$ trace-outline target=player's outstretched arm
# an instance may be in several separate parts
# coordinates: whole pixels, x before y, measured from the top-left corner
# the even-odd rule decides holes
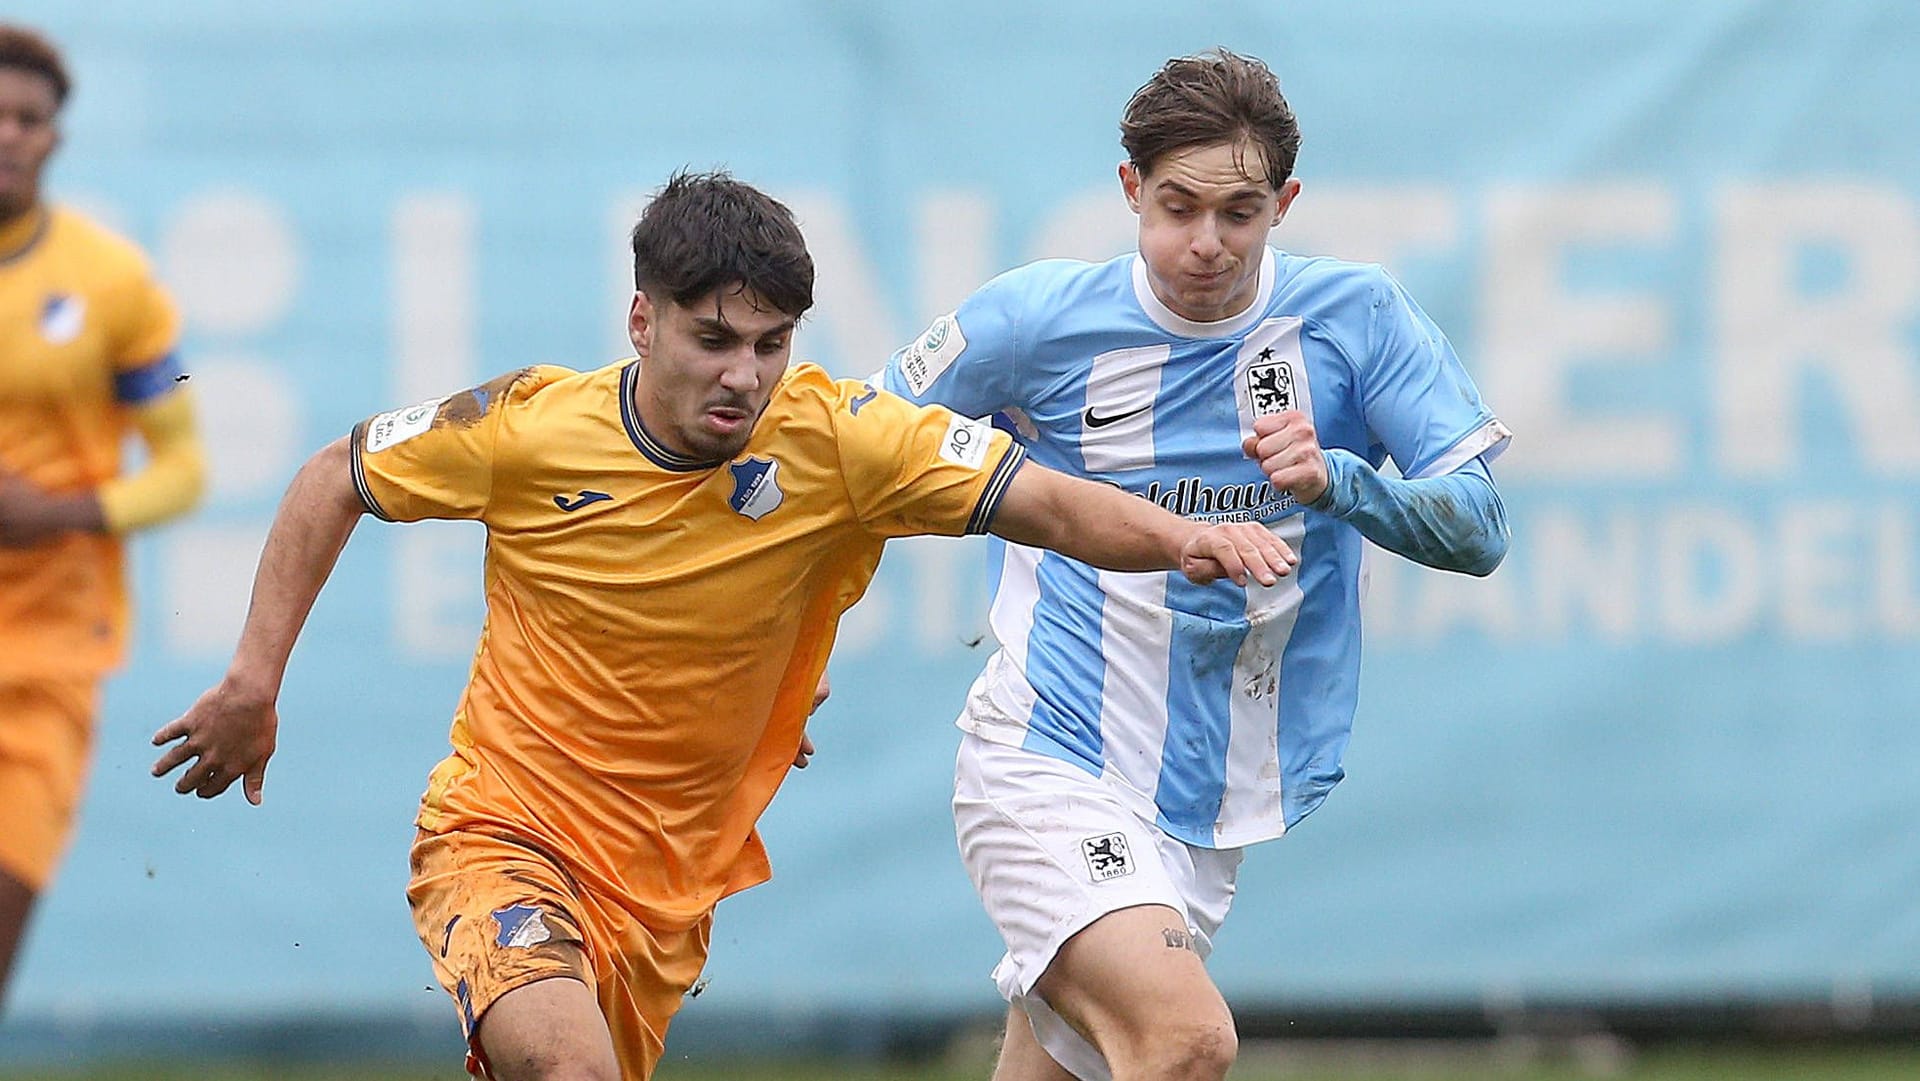
[[[1249,579],[1271,586],[1298,562],[1290,548],[1259,523],[1206,525],[1181,518],[1152,503],[1111,486],[1061,474],[1029,461],[1015,474],[989,528],[994,534],[1018,543],[1047,548],[1103,569],[1122,571],[1179,570],[1199,585],[1225,577],[1245,586]]]
[[[315,454],[296,475],[280,505],[259,561],[246,621],[229,670],[220,683],[203,694],[186,713],[160,729],[152,740],[157,747],[171,743],[151,770],[156,778],[190,762],[176,784],[176,791],[212,799],[243,777],[245,797],[257,806],[261,801],[265,767],[274,749],[277,726],[276,700],[294,642],[365,506],[353,484],[348,440],[343,437]]]

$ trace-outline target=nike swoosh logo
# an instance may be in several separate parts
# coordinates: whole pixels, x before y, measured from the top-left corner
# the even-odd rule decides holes
[[[552,502],[563,511],[572,512],[596,502],[609,500],[613,498],[609,493],[593,490],[581,490],[577,497],[571,498],[564,495],[555,495]]]
[[[1108,426],[1148,410],[1149,406],[1142,406],[1126,412],[1104,416],[1097,415],[1093,407],[1089,407],[1083,415],[1083,425],[1087,428],[1097,429]]]

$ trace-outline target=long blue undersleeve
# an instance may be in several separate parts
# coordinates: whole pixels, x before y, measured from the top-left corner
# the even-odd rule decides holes
[[[1310,507],[1353,524],[1365,538],[1385,549],[1430,567],[1481,576],[1489,574],[1500,564],[1508,549],[1510,536],[1504,507],[1485,463],[1477,458],[1451,473],[1428,478],[1404,479],[1383,476],[1358,456],[1342,449],[1323,450],[1330,481],[1327,492]]]

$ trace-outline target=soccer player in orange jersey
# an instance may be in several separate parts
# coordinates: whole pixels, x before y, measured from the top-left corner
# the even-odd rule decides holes
[[[84,781],[101,680],[123,657],[129,619],[120,537],[187,511],[203,488],[203,458],[175,352],[180,320],[135,247],[76,213],[44,201],[40,175],[59,143],[58,117],[71,85],[60,54],[45,38],[24,28],[0,24],[0,998],[35,897],[47,886],[67,842]],[[141,470],[122,476],[122,444],[132,430],[144,437],[149,459]]]
[[[650,204],[633,233],[637,290],[628,317],[636,358],[594,371],[528,367],[461,393],[374,416],[312,458],[294,479],[265,545],[244,630],[226,678],[157,734],[156,776],[186,766],[175,788],[210,799],[238,781],[256,803],[275,740],[277,692],[298,630],[357,520],[477,519],[487,526],[485,626],[451,732],[452,753],[433,770],[421,803],[409,895],[418,934],[463,1018],[474,1071],[497,1079],[648,1077],[660,1057],[668,1021],[704,965],[715,903],[771,874],[755,824],[803,746],[803,730],[841,616],[864,592],[888,537],[991,532],[1119,570],[1180,569],[1195,579],[1278,580],[1295,557],[1264,528],[1193,524],[1119,490],[1025,465],[1019,446],[987,425],[788,361],[792,330],[812,302],[813,264],[787,208],[726,174],[677,175]]]

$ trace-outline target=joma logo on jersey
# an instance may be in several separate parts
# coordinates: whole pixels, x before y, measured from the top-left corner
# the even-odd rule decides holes
[[[1249,396],[1255,416],[1263,416],[1288,410],[1294,407],[1295,397],[1291,367],[1285,360],[1251,366],[1247,373]],[[1272,348],[1262,350],[1262,357],[1271,356]]]
[[[1093,881],[1105,881],[1133,873],[1134,868],[1126,838],[1123,833],[1116,832],[1083,840],[1082,847]]]
[[[757,521],[781,505],[785,496],[777,482],[778,464],[775,460],[750,457],[743,461],[731,464],[729,468],[735,483],[734,491],[729,498],[729,505],[740,514]]]

